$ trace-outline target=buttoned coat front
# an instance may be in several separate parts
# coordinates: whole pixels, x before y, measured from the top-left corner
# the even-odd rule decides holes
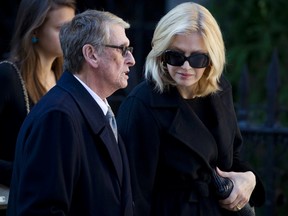
[[[224,171],[246,171],[252,169],[240,159],[240,151],[242,144],[242,138],[238,127],[233,105],[231,85],[222,76],[220,85],[222,90],[205,98],[209,106],[209,113],[205,114],[214,118],[214,125],[208,129],[185,101],[181,97],[176,89],[172,87],[164,93],[159,93],[151,82],[145,81],[137,86],[123,102],[117,115],[118,127],[126,145],[131,169],[133,198],[135,203],[135,216],[162,215],[160,216],[189,215],[218,215],[220,210],[216,200],[211,193],[209,172],[217,166]],[[256,205],[263,203],[265,196],[263,186],[257,176],[257,185],[250,200]]]
[[[84,215],[89,216],[112,216],[121,215],[129,216],[133,215],[129,170],[126,152],[121,137],[117,143],[108,122],[99,106],[87,91],[71,73],[65,72],[55,87],[45,95],[32,110],[22,126],[18,139],[10,194],[8,206],[8,216],[14,216],[18,215],[25,216],[67,215],[72,216]]]

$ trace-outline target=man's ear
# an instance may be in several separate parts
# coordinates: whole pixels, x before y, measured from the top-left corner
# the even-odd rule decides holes
[[[82,52],[85,59],[87,63],[93,65],[94,67],[98,65],[98,56],[96,52],[95,53],[95,49],[92,45],[88,44],[85,44],[82,49]]]

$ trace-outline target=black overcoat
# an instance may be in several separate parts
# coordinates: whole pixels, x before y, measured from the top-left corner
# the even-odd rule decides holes
[[[214,119],[212,125],[209,130],[181,97],[176,89],[172,87],[167,91],[161,94],[156,91],[153,84],[145,81],[138,85],[129,95],[120,107],[117,115],[118,127],[126,145],[131,169],[133,198],[134,199],[136,216],[161,215],[174,215],[203,215],[207,216],[226,215],[219,208],[218,204],[212,192],[210,181],[211,168],[216,166],[225,171],[246,171],[252,169],[240,159],[240,152],[242,144],[242,140],[233,105],[231,85],[227,80],[222,77],[220,85],[222,90],[217,93],[207,96],[205,100],[209,107],[207,115]],[[257,176],[257,185],[251,198],[254,205],[262,204],[265,196],[263,186]]]
[[[25,120],[18,137],[8,207],[8,216],[40,216],[56,215],[79,216],[93,216],[97,215],[114,216],[119,215],[132,216],[133,212],[130,178],[127,156],[123,142],[119,136],[118,146],[110,126],[98,104],[76,78],[70,72],[65,72],[55,87],[50,90],[36,105]]]

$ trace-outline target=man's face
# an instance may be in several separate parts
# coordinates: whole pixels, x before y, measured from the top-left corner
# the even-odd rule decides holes
[[[129,68],[135,64],[135,60],[131,52],[127,51],[123,56],[122,50],[118,48],[106,46],[102,54],[101,54],[99,66],[100,72],[103,79],[103,83],[106,89],[112,93],[119,89],[127,87],[128,83],[128,78]],[[128,47],[130,42],[125,33],[125,29],[118,25],[114,25],[110,27],[110,41],[107,45],[118,46],[123,46]]]

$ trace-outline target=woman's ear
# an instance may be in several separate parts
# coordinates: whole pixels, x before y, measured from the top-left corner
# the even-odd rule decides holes
[[[82,52],[86,62],[89,64],[93,65],[94,67],[98,65],[98,57],[97,53],[95,49],[92,45],[89,44],[85,44],[82,49]]]

